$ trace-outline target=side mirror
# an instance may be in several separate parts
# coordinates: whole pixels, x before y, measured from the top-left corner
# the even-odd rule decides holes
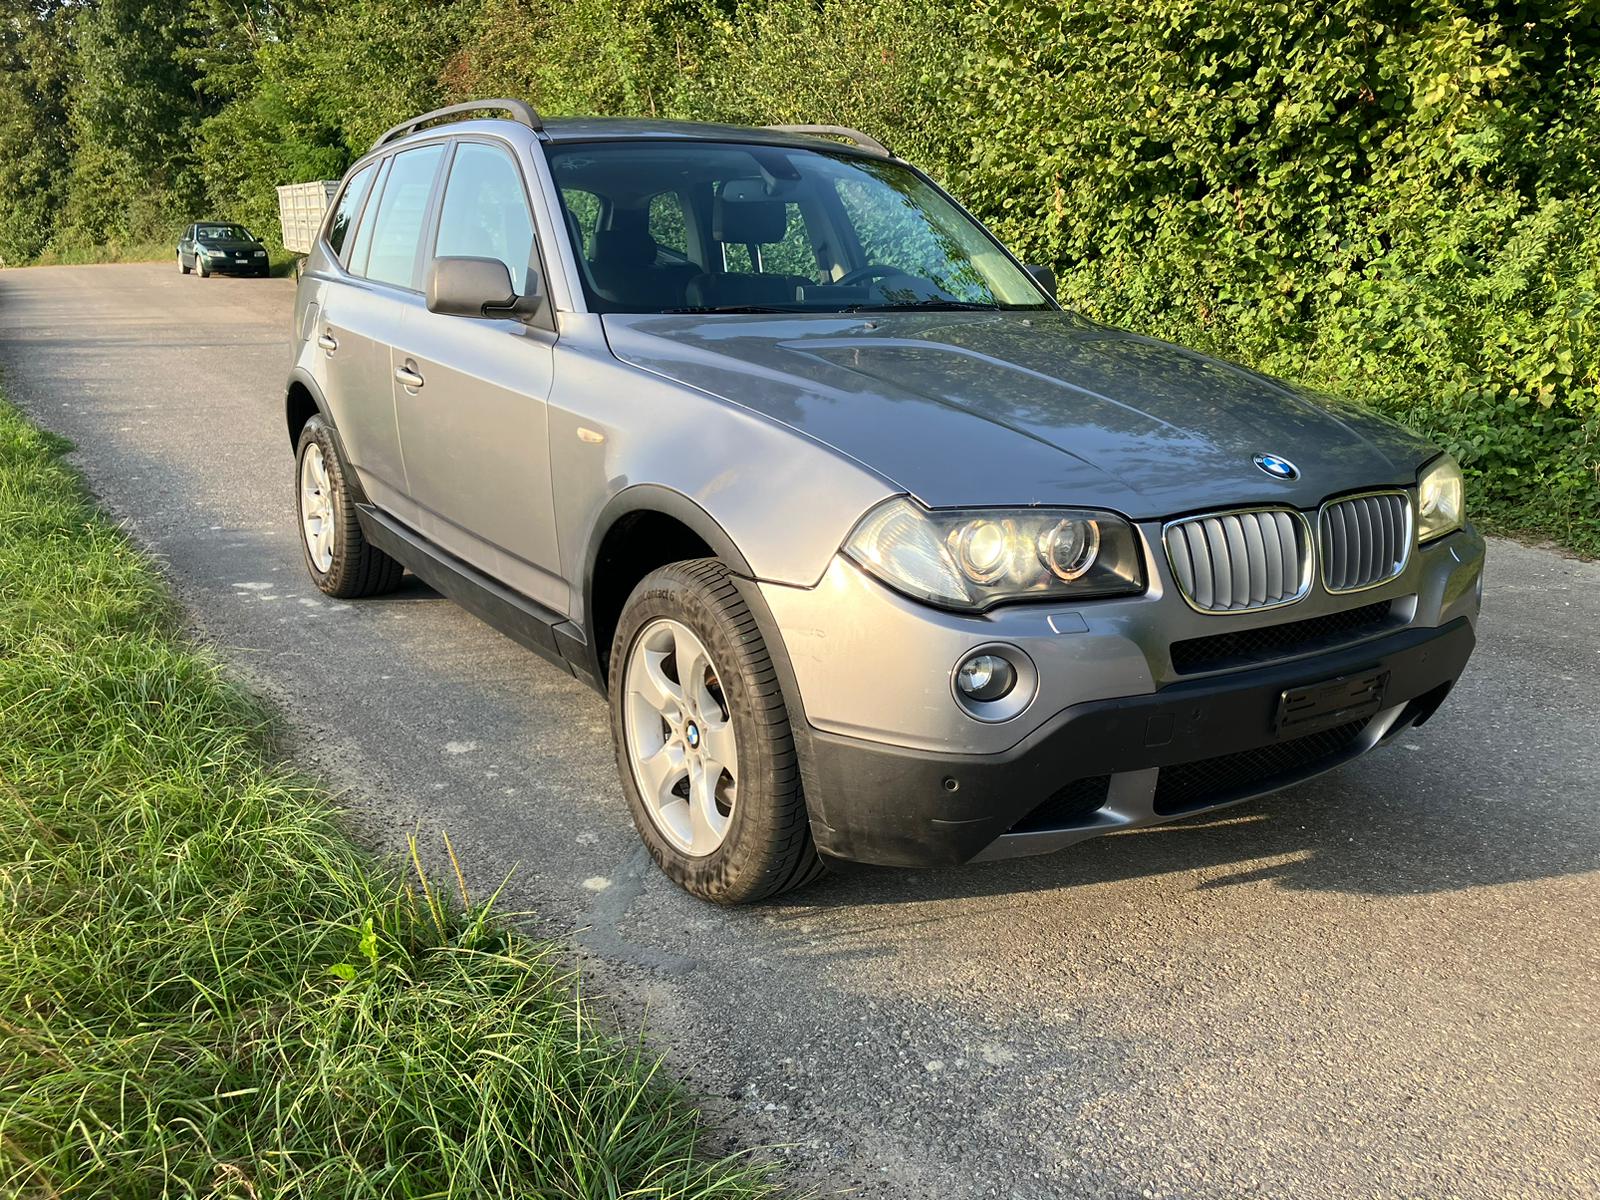
[[[442,314],[478,318],[530,317],[539,314],[544,304],[537,275],[530,267],[527,293],[519,296],[514,289],[509,269],[500,260],[475,257],[440,257],[433,260],[428,272],[426,287],[426,303],[429,311]]]
[[[1024,269],[1049,296],[1053,300],[1058,300],[1058,287],[1056,275],[1052,269],[1046,266],[1034,264],[1029,264]]]

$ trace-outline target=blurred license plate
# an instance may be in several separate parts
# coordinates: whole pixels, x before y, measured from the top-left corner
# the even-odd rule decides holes
[[[1348,675],[1282,692],[1277,709],[1275,728],[1280,733],[1306,734],[1368,718],[1381,710],[1390,672],[1380,669]]]

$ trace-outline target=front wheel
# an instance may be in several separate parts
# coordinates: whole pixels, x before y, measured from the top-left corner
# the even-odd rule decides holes
[[[186,275],[190,274],[191,268],[185,264],[181,250],[178,254],[178,263],[181,274]]]
[[[305,562],[315,584],[326,594],[340,598],[358,598],[392,591],[401,581],[404,566],[365,540],[356,511],[356,491],[331,426],[320,413],[307,420],[297,443],[297,507]]]
[[[210,277],[211,273],[210,269],[203,257],[197,253],[195,256],[195,269],[200,278],[204,279]]]
[[[696,896],[722,904],[752,903],[815,880],[823,868],[812,841],[791,730],[780,685],[755,621],[721,562],[704,558],[671,564],[649,574],[626,603],[612,646],[609,672],[612,724],[623,785],[635,823],[654,861],[671,879]]]

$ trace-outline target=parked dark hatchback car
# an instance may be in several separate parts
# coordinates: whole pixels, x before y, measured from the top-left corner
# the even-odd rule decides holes
[[[183,274],[198,273],[203,279],[217,273],[266,277],[270,270],[270,259],[265,246],[242,225],[224,222],[199,222],[187,228],[176,248],[179,268]]]

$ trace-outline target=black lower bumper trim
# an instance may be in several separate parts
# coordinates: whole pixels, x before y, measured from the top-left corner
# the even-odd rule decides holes
[[[1471,624],[1464,617],[1442,627],[1405,629],[1382,639],[1307,659],[1170,685],[1152,694],[1081,704],[1062,712],[1011,750],[997,755],[951,755],[811,731],[816,788],[809,798],[817,847],[829,857],[884,865],[922,866],[965,862],[1015,827],[1072,781],[1152,768],[1174,767],[1162,816],[1192,811],[1270,789],[1281,774],[1220,775],[1209,787],[1198,766],[1262,752],[1269,765],[1276,754],[1302,776],[1316,771],[1317,763],[1291,752],[1297,730],[1279,730],[1279,705],[1286,691],[1342,676],[1379,671],[1388,673],[1382,707],[1406,706],[1401,722],[1426,719],[1463,670],[1476,642]],[[1351,755],[1353,742],[1331,747],[1329,763]]]

